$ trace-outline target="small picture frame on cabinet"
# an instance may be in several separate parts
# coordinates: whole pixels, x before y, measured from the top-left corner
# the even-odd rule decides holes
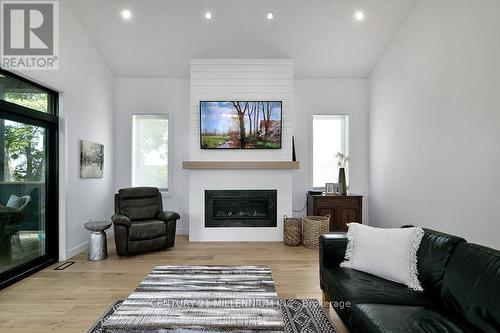
[[[341,193],[341,184],[339,183],[334,183],[334,195],[340,195]]]
[[[325,186],[325,194],[328,195],[334,195],[335,193],[335,183],[326,183]]]

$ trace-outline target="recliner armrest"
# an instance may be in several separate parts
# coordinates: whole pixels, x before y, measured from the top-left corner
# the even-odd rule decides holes
[[[324,267],[335,267],[339,266],[344,259],[347,246],[347,234],[345,233],[336,232],[325,234],[320,236],[319,245],[319,257],[320,269]]]
[[[118,214],[116,214],[111,217],[113,223],[119,225],[123,225],[127,226],[127,227],[131,225],[131,221],[130,218],[124,215]]]
[[[161,212],[157,215],[157,219],[161,220],[165,222],[173,220],[177,220],[180,219],[180,215],[178,213],[170,211],[163,211],[165,212]]]

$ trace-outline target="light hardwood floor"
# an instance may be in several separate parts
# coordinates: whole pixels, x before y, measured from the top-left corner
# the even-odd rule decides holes
[[[109,256],[106,260],[98,262],[90,262],[86,260],[86,252],[69,259],[77,263],[62,271],[53,270],[57,265],[51,266],[12,286],[0,291],[0,332],[21,333],[34,332],[38,333],[49,332],[67,333],[76,332],[85,332],[114,300],[126,298],[151,270],[155,266],[161,264],[225,264],[242,265],[249,264],[270,265],[280,298],[315,298],[321,300],[321,292],[319,284],[318,251],[300,247],[294,248],[285,246],[280,242],[189,242],[185,236],[178,236],[174,248],[164,251],[123,258],[117,256],[112,239],[108,240]],[[329,308],[328,313],[338,332],[342,333],[347,331],[334,311]]]

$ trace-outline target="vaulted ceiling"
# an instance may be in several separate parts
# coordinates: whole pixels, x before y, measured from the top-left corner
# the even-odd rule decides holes
[[[189,77],[189,62],[191,58],[292,58],[295,62],[295,76],[301,78],[363,78],[367,77],[411,10],[416,0],[105,0],[69,0],[72,9],[116,76],[121,77]],[[132,17],[128,21],[122,18],[121,11],[126,8],[131,11]],[[354,15],[356,11],[362,11],[367,15],[363,21],[356,21]],[[204,16],[208,10],[213,14],[213,18],[207,21]],[[266,18],[267,12],[274,12],[273,21]]]

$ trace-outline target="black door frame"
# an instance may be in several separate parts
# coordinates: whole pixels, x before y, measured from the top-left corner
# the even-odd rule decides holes
[[[59,258],[59,142],[59,128],[58,105],[59,97],[57,92],[10,72],[0,69],[0,74],[14,78],[42,90],[48,94],[48,108],[53,110],[53,113],[45,113],[37,111],[15,104],[0,100],[0,117],[4,119],[41,127],[46,128],[46,147],[47,151],[46,182],[46,218],[45,233],[46,251],[45,255],[32,260],[0,274],[0,289],[2,289],[57,262]]]

